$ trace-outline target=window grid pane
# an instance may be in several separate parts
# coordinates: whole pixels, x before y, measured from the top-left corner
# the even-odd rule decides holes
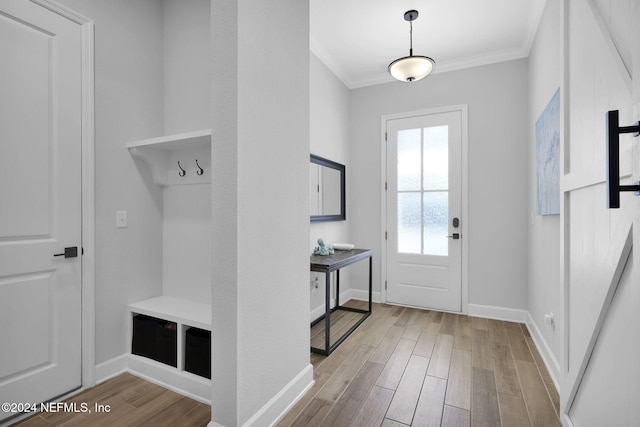
[[[422,179],[421,150],[421,129],[399,130],[397,136],[397,173],[398,179],[397,181],[398,191],[417,191],[421,190]]]
[[[433,127],[411,129],[398,131],[397,137],[398,149],[397,175],[398,237],[398,252],[403,253],[444,256],[448,255],[448,178],[448,126],[435,126]]]
[[[440,192],[425,192],[423,196],[423,236],[424,244],[422,253],[426,255],[433,255],[448,256],[448,241],[447,237],[448,229],[448,191],[442,191]]]
[[[407,253],[418,254],[422,253],[422,201],[420,192],[404,192],[397,195],[398,202],[397,206],[398,212],[398,253]]]
[[[423,190],[448,190],[448,125],[423,128],[424,135],[423,138],[423,165],[422,169],[423,175]]]

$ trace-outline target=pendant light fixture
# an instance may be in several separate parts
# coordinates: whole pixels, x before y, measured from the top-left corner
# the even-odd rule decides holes
[[[417,55],[413,55],[412,38],[412,23],[418,16],[418,10],[410,10],[404,13],[404,19],[410,23],[410,46],[409,55],[395,60],[388,65],[388,70],[391,75],[398,80],[406,82],[410,82],[419,80],[430,74],[436,62],[430,57]]]

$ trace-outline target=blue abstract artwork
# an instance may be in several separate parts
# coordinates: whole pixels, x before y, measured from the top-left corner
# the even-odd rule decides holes
[[[560,88],[555,93],[538,119],[535,124],[536,144],[536,166],[537,188],[537,206],[536,211],[538,215],[552,215],[560,213],[560,179],[559,160],[560,138]]]

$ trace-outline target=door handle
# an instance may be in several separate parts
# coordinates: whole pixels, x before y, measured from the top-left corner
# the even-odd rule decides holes
[[[75,247],[65,247],[63,253],[54,254],[53,256],[56,257],[60,256],[64,256],[64,258],[70,258],[77,257],[78,255],[78,250],[77,246]]]
[[[636,195],[640,195],[640,182],[637,182],[632,185],[621,185],[619,175],[620,170],[619,159],[619,135],[626,133],[633,133],[634,137],[640,136],[640,121],[631,126],[619,126],[619,114],[618,110],[613,110],[607,112],[606,128],[607,126],[607,149],[606,153],[607,163],[607,208],[620,208],[620,192],[633,191]]]
[[[454,233],[451,235],[446,236],[447,238],[451,238],[455,240],[461,239],[460,238],[460,234],[458,233]]]

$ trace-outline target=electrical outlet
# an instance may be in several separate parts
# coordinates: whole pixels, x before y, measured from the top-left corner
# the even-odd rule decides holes
[[[318,289],[320,285],[319,278],[317,275],[313,275],[310,280],[311,284],[312,290]]]
[[[552,312],[544,315],[544,320],[545,324],[550,325],[552,329],[555,329],[555,322],[554,315]]]

